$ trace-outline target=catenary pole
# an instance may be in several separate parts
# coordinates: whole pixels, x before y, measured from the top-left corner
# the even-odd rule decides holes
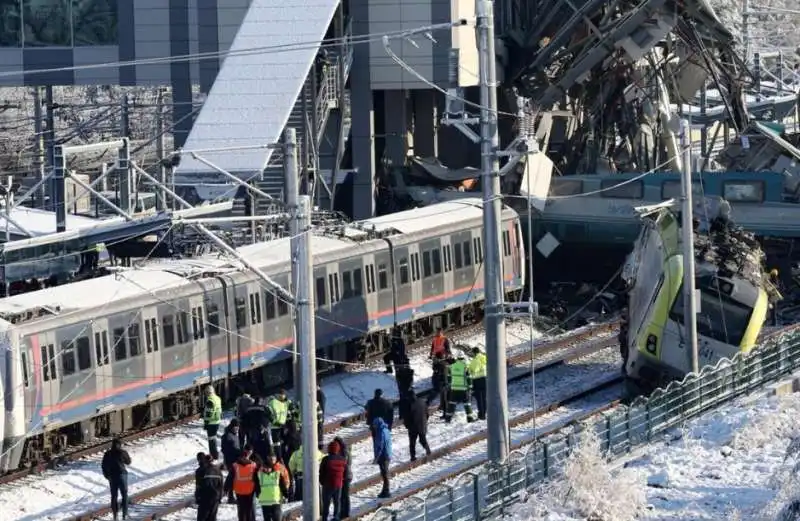
[[[297,260],[294,264],[297,282],[296,293],[297,332],[296,343],[300,350],[302,363],[301,375],[302,389],[301,397],[302,419],[302,443],[304,452],[303,465],[303,521],[317,521],[320,512],[319,497],[319,462],[315,456],[319,440],[317,435],[316,362],[314,302],[312,287],[313,274],[311,220],[312,209],[310,195],[299,196],[295,218],[299,232],[297,239]]]
[[[487,368],[487,401],[488,457],[495,462],[503,462],[508,455],[509,443],[505,323],[503,313],[503,274],[500,251],[500,224],[501,212],[499,164],[498,158],[499,140],[497,120],[496,65],[495,53],[493,4],[491,0],[476,0],[476,6],[479,53],[481,150],[483,206],[483,230],[485,250],[484,260]]]
[[[684,293],[684,308],[684,321],[687,345],[691,348],[688,351],[691,360],[692,371],[697,373],[699,369],[696,312],[695,268],[692,196],[691,129],[688,120],[683,119],[681,123],[682,172],[682,241],[683,245]]]
[[[284,133],[284,201],[290,213],[297,212],[297,208],[299,193],[298,183],[299,179],[298,156],[296,132],[295,128],[287,128]],[[292,352],[294,388],[295,390],[295,399],[299,400],[302,388],[301,381],[301,372],[298,361],[298,353],[299,347],[296,342]],[[290,221],[291,252],[298,252],[297,238],[302,223],[293,217]],[[300,322],[299,313],[296,312],[295,332],[299,332]],[[296,276],[292,276],[294,287],[300,287]],[[300,259],[294,258],[292,264],[297,264]]]

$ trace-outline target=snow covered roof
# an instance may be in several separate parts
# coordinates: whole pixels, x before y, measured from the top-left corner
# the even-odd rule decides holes
[[[56,219],[55,212],[19,206],[11,210],[10,219],[8,219],[8,227],[11,234],[16,236],[35,237],[56,233]],[[66,224],[67,230],[73,230],[92,227],[101,222],[100,220],[71,214],[66,215]],[[7,219],[5,212],[0,212],[0,234],[4,233]],[[17,224],[25,229],[20,229]]]
[[[318,50],[312,43],[323,40],[340,0],[318,0],[311,2],[300,0],[252,0],[249,8],[211,89],[184,146],[186,151],[240,147],[236,150],[199,153],[204,158],[230,172],[251,172],[255,175],[265,168],[272,153],[271,149],[263,148],[241,149],[241,147],[264,147],[279,140]],[[187,155],[183,155],[175,174],[179,177],[189,176],[193,173],[217,173],[211,167]]]
[[[481,218],[483,213],[482,202],[480,198],[472,197],[452,201],[444,202],[403,212],[401,217],[396,214],[391,214],[362,221],[365,226],[374,225],[378,231],[395,229],[401,233],[413,233],[461,222],[471,219]]]

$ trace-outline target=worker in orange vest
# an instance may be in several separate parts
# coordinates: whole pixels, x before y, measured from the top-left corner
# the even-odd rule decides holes
[[[254,476],[258,469],[258,465],[250,459],[252,452],[252,447],[248,444],[241,453],[238,459],[232,466],[225,483],[225,493],[232,491],[236,496],[237,511],[238,521],[256,521],[254,505],[254,499],[255,487]]]
[[[429,358],[434,359],[440,354],[444,358],[449,357],[451,353],[450,346],[450,341],[444,336],[442,328],[438,328],[435,336],[433,339]]]

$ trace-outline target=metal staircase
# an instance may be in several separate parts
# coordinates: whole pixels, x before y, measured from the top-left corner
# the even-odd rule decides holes
[[[343,54],[332,55],[320,76],[317,95],[312,94],[312,74],[316,74],[316,65],[312,67],[289,117],[287,127],[295,128],[298,142],[298,163],[302,169],[317,173],[316,189],[324,192],[323,196],[328,197],[327,184],[319,179],[319,165],[314,163],[329,120],[330,112],[337,109],[349,116],[349,107],[339,107],[340,101],[341,85],[345,84],[352,65],[352,45],[347,45]],[[284,159],[281,149],[275,149],[263,174],[255,183],[258,188],[279,201],[283,201],[284,175]],[[260,197],[255,199],[255,215],[268,215],[282,211],[282,205],[278,202]],[[234,215],[245,215],[244,198],[236,198],[233,209]],[[312,129],[312,135],[316,138],[313,143],[306,143],[305,134],[306,125],[317,127]],[[312,164],[304,165],[306,155]],[[340,78],[341,70],[344,74],[344,81]],[[344,128],[349,134],[349,124]],[[345,34],[350,34],[350,26]],[[310,147],[306,154],[306,146]],[[344,98],[349,101],[349,95]],[[311,112],[315,115],[312,119]],[[342,59],[344,63],[340,66]]]

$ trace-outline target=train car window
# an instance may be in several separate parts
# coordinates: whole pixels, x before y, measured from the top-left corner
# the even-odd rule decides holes
[[[510,234],[509,230],[505,230],[504,232],[503,230],[503,244],[504,256],[508,257],[511,255],[511,251]]]
[[[176,327],[178,343],[183,344],[189,342],[190,338],[189,331],[189,317],[187,312],[181,311],[176,316]]]
[[[235,313],[236,325],[238,329],[244,329],[248,327],[247,316],[247,300],[243,297],[237,297],[234,299],[235,309]]]
[[[451,245],[447,244],[442,247],[442,256],[444,271],[446,273],[451,271],[450,254],[450,246]]]
[[[441,251],[438,247],[431,251],[432,255],[433,273],[438,274],[442,273],[442,256]]]
[[[728,181],[723,183],[723,198],[730,202],[754,202],[759,203],[764,201],[764,183],[761,181]]]
[[[318,308],[327,304],[325,286],[325,276],[316,278],[315,288],[316,292],[316,307]]]
[[[207,323],[209,336],[215,336],[220,333],[220,317],[219,308],[217,304],[213,303],[208,303],[206,306],[207,317],[206,320]]]
[[[561,178],[554,178],[551,182],[548,195],[551,196],[564,196],[582,193],[583,189],[583,181],[579,180],[573,180]]]
[[[49,354],[49,357],[45,357],[44,360],[49,360],[48,365],[49,365],[51,378],[53,379],[57,378],[58,374],[56,368],[56,357],[55,348],[54,344],[48,344],[47,346]]]
[[[470,242],[471,241],[467,240],[461,243],[463,251],[464,265],[466,267],[472,265],[471,254],[471,247]]]
[[[386,264],[380,264],[378,267],[378,286],[379,290],[383,290],[388,289],[388,272]]]
[[[420,266],[419,253],[414,253],[412,256],[412,279],[415,281],[420,280]]]
[[[400,285],[404,285],[409,283],[410,279],[409,267],[408,260],[405,256],[399,260],[399,267]]]
[[[474,237],[473,240],[473,250],[474,256],[476,263],[482,262],[483,258],[482,240],[481,237]]]
[[[164,342],[164,347],[167,348],[171,347],[175,345],[174,319],[173,315],[164,315],[162,318],[162,334]]]
[[[158,343],[158,332],[157,323],[155,319],[146,319],[145,322],[145,333],[146,347],[147,353],[157,352],[159,348]]]
[[[27,352],[21,352],[21,362],[22,366],[23,380],[24,387],[30,387],[29,373],[28,360]]]
[[[275,319],[277,315],[277,311],[275,299],[275,295],[267,290],[264,294],[265,304],[265,318],[267,321]]]
[[[96,360],[97,366],[107,365],[110,362],[109,355],[108,336],[106,330],[101,332],[95,332],[94,336]]]
[[[365,270],[366,291],[367,295],[373,293],[375,290],[374,273],[374,268],[373,264],[367,264]]]
[[[353,271],[353,293],[355,297],[363,295],[362,272],[362,268],[358,268]]]
[[[459,269],[464,266],[462,252],[461,243],[456,243],[453,247],[455,251],[455,269]]]
[[[601,180],[601,189],[600,196],[607,198],[634,199],[641,199],[643,196],[643,181],[639,180],[627,183],[623,180],[609,179]]]
[[[90,342],[88,337],[83,336],[78,338],[75,342],[77,358],[78,371],[83,371],[88,369],[92,366],[91,359],[91,355]]]
[[[346,271],[342,273],[342,281],[343,299],[350,299],[353,295],[352,272]]]
[[[289,314],[289,309],[288,302],[282,297],[276,295],[277,307],[278,316],[284,316]]]
[[[62,371],[62,376],[70,376],[76,372],[75,354],[72,343],[68,341],[63,341],[61,344],[61,354],[60,352]]]
[[[203,310],[201,306],[193,308],[192,318],[194,339],[201,339],[205,338],[205,330],[204,325]]]
[[[119,361],[127,359],[127,348],[125,340],[125,328],[115,328],[112,332],[114,355],[115,361]]]
[[[432,264],[431,255],[430,251],[423,251],[423,274],[424,278],[432,277]]]
[[[150,318],[152,330],[152,339],[153,351],[156,352],[159,350],[159,338],[158,333],[157,322],[155,318],[151,319]]]
[[[681,181],[675,180],[666,180],[662,182],[661,193],[661,200],[676,199],[682,198],[682,192]],[[700,197],[703,193],[702,183],[698,181],[694,181],[692,184],[692,189],[693,195]]]
[[[131,357],[137,356],[142,353],[140,339],[140,327],[138,323],[133,323],[128,326],[128,333],[129,353]]]
[[[338,273],[329,274],[330,302],[332,305],[340,301],[340,295],[339,286]]]
[[[52,345],[49,345],[50,349],[51,356],[48,357],[48,345],[41,345],[42,371],[44,381],[48,381],[52,378],[55,378],[55,374],[54,359]]]
[[[260,324],[262,320],[261,307],[261,302],[260,293],[256,292],[249,295],[251,315],[251,325]]]

